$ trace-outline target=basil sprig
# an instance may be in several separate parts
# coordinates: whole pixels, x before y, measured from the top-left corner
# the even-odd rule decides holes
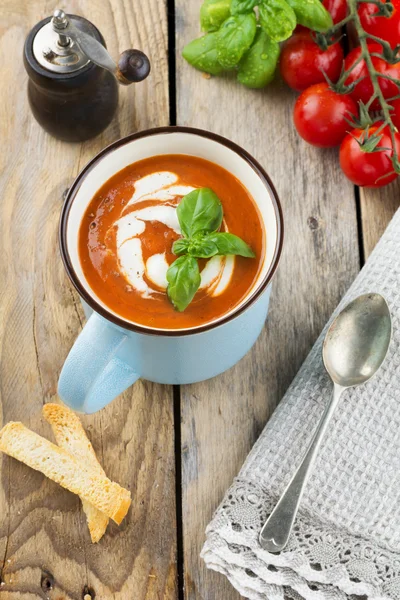
[[[226,71],[236,70],[238,81],[249,88],[260,88],[266,86],[273,78],[277,66],[280,49],[279,42],[286,40],[291,35],[297,23],[316,31],[328,31],[332,26],[332,17],[320,0],[204,0],[200,10],[201,29],[207,34],[187,44],[182,51],[183,56],[188,63],[200,70],[213,75],[218,75]]]
[[[251,248],[238,236],[227,232],[219,232],[223,219],[223,212],[222,205],[217,195],[210,188],[199,188],[183,197],[177,208],[177,214],[183,237],[175,241],[172,249],[175,254],[179,256],[170,266],[167,272],[167,295],[176,309],[181,312],[185,310],[192,300],[200,285],[201,279],[197,258],[210,258],[216,255],[239,255],[245,257],[254,257],[255,255]]]

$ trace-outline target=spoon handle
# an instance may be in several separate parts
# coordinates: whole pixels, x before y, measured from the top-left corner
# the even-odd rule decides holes
[[[341,395],[345,388],[335,384],[330,402],[327,405],[321,418],[308,449],[302,461],[274,509],[270,515],[262,529],[259,537],[260,545],[269,552],[276,553],[284,549],[288,541],[295,519],[305,486],[311,472],[323,437]]]

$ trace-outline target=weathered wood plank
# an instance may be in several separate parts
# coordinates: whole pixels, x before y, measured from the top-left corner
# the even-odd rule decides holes
[[[283,205],[285,217],[285,251],[274,283],[269,317],[264,331],[253,350],[235,368],[211,381],[182,388],[182,487],[186,600],[232,600],[238,597],[224,577],[207,571],[198,556],[204,539],[204,530],[214,511],[278,401],[282,396],[331,312],[359,269],[356,214],[353,188],[340,173],[336,152],[324,152],[308,146],[297,137],[292,125],[292,108],[294,96],[278,82],[264,91],[249,91],[230,79],[206,78],[184,63],[179,54],[184,44],[199,34],[198,13],[200,2],[176,1],[177,53],[177,123],[210,129],[232,139],[245,147],[265,166],[273,180]]]
[[[360,201],[363,245],[365,258],[369,256],[388,224],[390,220],[400,205],[400,185],[398,180],[385,187],[380,189],[360,189]]]
[[[168,103],[166,6],[164,0],[150,0],[146,3],[112,0],[77,0],[62,6],[67,10],[87,17],[101,29],[112,55],[133,46],[148,52],[152,62],[152,75],[146,82],[120,91],[120,112],[103,135],[82,145],[70,145],[56,141],[42,131],[30,114],[26,96],[26,78],[21,59],[24,39],[31,26],[54,10],[54,2],[2,0],[0,51],[2,70],[0,132],[3,150],[0,154],[2,200],[0,206],[0,360],[1,423],[19,419],[41,434],[51,436],[50,428],[41,419],[42,402],[55,399],[57,379],[62,364],[83,322],[83,314],[77,297],[67,282],[58,252],[57,231],[62,193],[85,163],[106,144],[139,128],[168,124]],[[0,539],[1,597],[5,600],[40,598],[81,600],[86,594],[97,599],[173,600],[176,596],[176,549],[174,483],[173,402],[171,388],[140,382],[110,407],[83,421],[108,476],[133,490],[133,509],[120,528],[111,525],[104,539],[96,546],[92,546],[78,498],[8,457],[0,458]]]

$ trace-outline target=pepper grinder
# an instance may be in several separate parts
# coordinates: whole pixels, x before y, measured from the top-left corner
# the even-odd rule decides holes
[[[104,38],[99,31],[91,22],[80,16],[67,14],[61,10],[55,10],[53,16],[40,21],[28,34],[24,47],[24,65],[29,77],[28,86],[28,96],[31,109],[35,118],[44,129],[56,138],[71,142],[80,142],[95,136],[105,129],[111,121],[118,105],[118,83],[125,85],[141,81],[147,77],[150,71],[150,64],[148,58],[143,52],[133,49],[124,51],[116,64],[106,49]]]

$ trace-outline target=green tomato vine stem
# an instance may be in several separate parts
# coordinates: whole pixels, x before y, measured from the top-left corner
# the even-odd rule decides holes
[[[374,35],[370,33],[366,34],[368,38],[381,44],[383,47],[389,49],[387,50],[391,50],[391,47],[389,43]],[[386,17],[381,17],[384,18]]]

